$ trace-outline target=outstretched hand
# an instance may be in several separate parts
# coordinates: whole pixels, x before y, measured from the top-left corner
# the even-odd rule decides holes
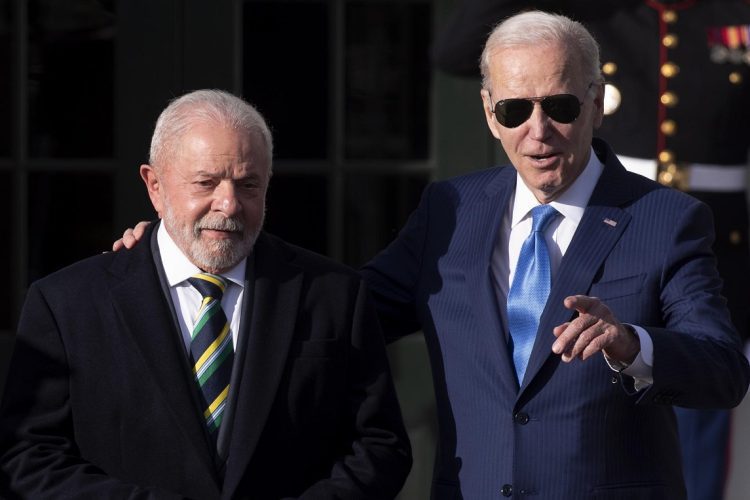
[[[564,304],[566,308],[577,311],[578,316],[571,321],[558,326],[553,329],[553,333],[557,338],[552,347],[553,352],[561,355],[563,362],[569,362],[576,358],[584,360],[601,351],[611,360],[627,364],[631,364],[640,351],[640,341],[638,335],[629,327],[623,325],[599,298],[580,295],[565,297]]]
[[[150,222],[146,221],[142,221],[137,223],[134,228],[127,228],[123,233],[122,237],[114,242],[112,248],[113,252],[124,248],[129,249],[134,247],[143,236],[144,233]]]

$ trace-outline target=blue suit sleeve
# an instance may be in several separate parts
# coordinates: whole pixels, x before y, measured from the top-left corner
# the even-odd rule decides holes
[[[428,227],[430,220],[430,206],[434,183],[425,189],[417,209],[413,212],[395,240],[368,263],[360,271],[374,297],[379,318],[387,341],[393,341],[419,330],[420,326],[416,305],[419,279],[424,257]]]
[[[711,250],[713,239],[713,217],[707,206],[697,202],[683,212],[682,217],[675,225],[670,251],[664,256],[661,293],[664,327],[646,327],[653,341],[654,350],[653,387],[645,392],[640,402],[653,402],[693,408],[711,408],[734,407],[742,401],[750,381],[750,368],[742,350],[740,339],[727,314],[717,314],[717,311],[727,311],[725,299],[721,295],[722,283],[716,271],[715,258]]]

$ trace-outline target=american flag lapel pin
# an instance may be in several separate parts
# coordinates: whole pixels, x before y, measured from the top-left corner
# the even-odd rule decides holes
[[[615,221],[609,218],[604,218],[603,221],[604,223],[609,225],[612,227],[616,227],[617,223],[617,221]]]

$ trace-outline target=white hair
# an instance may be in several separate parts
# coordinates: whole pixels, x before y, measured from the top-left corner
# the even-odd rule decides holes
[[[582,24],[567,17],[536,10],[519,13],[506,19],[495,26],[487,40],[480,59],[480,67],[483,88],[489,88],[490,80],[490,61],[492,53],[500,49],[516,47],[550,44],[560,44],[568,48],[570,53],[579,55],[582,69],[590,81],[597,83],[602,81],[600,62],[599,46],[594,38]]]
[[[213,89],[203,89],[185,94],[171,101],[157,119],[150,147],[149,163],[157,168],[171,155],[173,155],[182,136],[197,124],[210,123],[259,135],[265,148],[267,167],[270,176],[271,170],[273,147],[272,135],[264,118],[255,108],[244,100],[226,91]]]

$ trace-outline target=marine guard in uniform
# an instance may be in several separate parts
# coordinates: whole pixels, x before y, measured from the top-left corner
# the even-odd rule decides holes
[[[602,70],[607,80],[604,122],[597,134],[609,142],[627,168],[684,191],[707,203],[714,211],[716,232],[715,250],[733,320],[740,334],[747,340],[750,335],[750,250],[748,246],[748,155],[750,147],[750,0],[685,0],[677,1],[635,0],[520,1],[464,0],[439,34],[433,51],[437,68],[454,75],[478,76],[478,58],[486,37],[496,23],[520,10],[531,8],[560,12],[584,23],[601,45]],[[728,468],[729,411],[677,410],[689,500],[717,499],[722,497]]]

